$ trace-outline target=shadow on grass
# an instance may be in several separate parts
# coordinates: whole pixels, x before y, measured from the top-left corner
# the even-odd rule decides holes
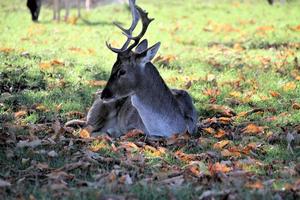
[[[109,73],[101,69],[98,65],[90,66],[86,66],[82,64],[76,64],[77,68],[71,74],[69,66],[56,67],[47,71],[40,69],[38,56],[33,55],[29,55],[25,57],[15,52],[9,53],[0,53],[0,58],[5,65],[0,66],[0,118],[2,122],[9,121],[15,123],[14,115],[21,110],[24,114],[18,119],[26,123],[42,123],[53,122],[57,117],[64,121],[66,120],[66,113],[74,111],[85,113],[87,108],[91,106],[94,98],[94,92],[102,87],[91,84],[95,80],[107,80]],[[80,74],[80,78],[75,74]]]

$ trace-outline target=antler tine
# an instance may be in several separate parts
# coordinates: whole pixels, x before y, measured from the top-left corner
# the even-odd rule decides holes
[[[152,18],[148,18],[148,13],[142,9],[138,6],[135,5],[135,7],[139,14],[141,18],[142,22],[142,29],[138,36],[134,36],[136,37],[131,36],[131,34],[126,35],[129,39],[134,40],[134,43],[126,50],[127,52],[132,50],[133,48],[137,46],[140,40],[145,34],[147,30],[149,25],[154,19]],[[123,33],[126,34],[126,32]]]
[[[138,11],[136,9],[135,4],[135,0],[129,0],[129,4],[132,16],[132,23],[129,29],[126,29],[122,27],[122,26],[117,23],[114,23],[117,27],[123,31],[123,34],[127,36],[127,40],[126,41],[123,45],[121,49],[119,49],[111,47],[111,45],[106,42],[107,47],[111,50],[116,53],[120,53],[125,51],[129,44],[131,40],[130,38],[132,37],[132,33],[136,27],[140,17]]]
[[[114,48],[110,45],[112,44],[109,44],[106,40],[106,45],[108,49],[109,49],[115,53],[120,53],[123,51],[120,49]]]

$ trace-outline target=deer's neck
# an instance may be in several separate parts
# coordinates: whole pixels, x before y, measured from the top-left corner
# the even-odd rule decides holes
[[[147,130],[148,134],[153,135],[166,136],[170,136],[175,133],[181,133],[186,131],[186,126],[181,112],[178,103],[156,69],[151,63],[147,63],[144,70],[145,76],[141,80],[138,88],[134,95],[131,96],[131,100],[133,105],[137,110]]]

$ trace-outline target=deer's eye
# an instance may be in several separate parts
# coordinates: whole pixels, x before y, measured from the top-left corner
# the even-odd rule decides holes
[[[120,76],[118,77],[122,76],[126,74],[126,71],[124,69],[120,69],[122,70],[119,70],[118,76]]]

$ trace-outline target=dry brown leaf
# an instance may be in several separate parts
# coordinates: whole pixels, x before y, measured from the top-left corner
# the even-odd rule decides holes
[[[190,165],[185,168],[185,172],[187,172],[187,173],[192,175],[196,177],[198,177],[200,174],[200,170],[198,166],[196,165]]]
[[[139,150],[139,148],[135,143],[131,142],[120,142],[120,147],[119,145],[118,149],[126,149],[128,151],[135,150]]]
[[[209,166],[209,171],[210,171],[212,175],[219,172],[226,173],[230,172],[232,169],[233,168],[228,167],[224,164],[218,162]]]
[[[233,121],[232,118],[224,117],[220,117],[216,120],[219,120],[217,121],[223,124],[229,124]]]
[[[215,134],[216,131],[212,128],[210,127],[206,128],[203,128],[203,130],[207,133],[212,135]]]
[[[221,155],[225,157],[240,157],[241,155],[242,154],[238,151],[225,149],[221,151]]]
[[[257,148],[257,144],[255,143],[249,143],[247,146],[242,149],[242,152],[247,155],[249,154],[251,150],[253,150]]]
[[[294,31],[298,31],[299,33],[300,29],[300,24],[298,25],[293,27],[289,27],[290,30]]]
[[[88,81],[88,83],[90,86],[97,87],[101,87],[106,86],[107,82],[108,81],[102,80],[92,80]]]
[[[220,94],[220,90],[217,88],[208,88],[204,90],[203,93],[203,94],[211,97],[215,97],[219,95]]]
[[[235,91],[233,91],[228,94],[233,97],[238,98],[242,96],[241,92]]]
[[[272,26],[259,26],[261,27],[257,27],[256,30],[259,32],[263,32],[274,31],[274,27]]]
[[[214,104],[210,104],[208,108],[208,110],[221,114],[223,116],[227,117],[231,117],[236,116],[236,114],[233,110],[233,109],[230,108],[225,106]]]
[[[220,149],[224,148],[227,144],[229,144],[230,141],[228,140],[223,140],[221,141],[220,141],[214,144],[213,147],[215,149]]]
[[[264,187],[263,183],[261,181],[257,181],[253,183],[247,183],[245,186],[252,189],[263,189]]]
[[[0,48],[0,52],[5,53],[9,53],[15,50],[11,48]]]
[[[61,65],[62,67],[64,64],[64,62],[56,59],[55,59],[51,61],[50,60],[50,64],[53,66]]]
[[[220,138],[226,135],[226,132],[224,130],[220,129],[214,134],[214,137],[219,138]]]
[[[297,86],[295,82],[289,82],[283,85],[283,90],[286,92],[295,90]]]
[[[14,115],[15,118],[20,118],[26,115],[27,115],[27,111],[23,110],[20,111],[14,113]]]
[[[292,106],[292,108],[296,110],[300,110],[300,104],[298,103],[293,103]]]
[[[279,93],[275,91],[269,91],[270,95],[273,97],[280,97],[281,96],[280,93]]]
[[[180,150],[179,150],[175,152],[175,156],[179,159],[183,161],[188,162],[199,160],[199,155],[195,154],[187,154],[183,152]]]
[[[177,59],[176,56],[172,55],[166,55],[164,56],[161,55],[157,56],[154,60],[154,62],[157,62],[163,65],[169,65],[169,64]]]
[[[82,129],[79,134],[80,137],[83,138],[90,138],[90,132],[86,129]]]
[[[122,135],[122,140],[126,140],[130,138],[137,138],[141,137],[145,135],[142,130],[136,129],[134,129],[130,131],[123,136]]]
[[[250,124],[248,125],[243,129],[242,130],[243,133],[246,134],[259,134],[264,132],[264,127],[261,127],[254,124]]]

